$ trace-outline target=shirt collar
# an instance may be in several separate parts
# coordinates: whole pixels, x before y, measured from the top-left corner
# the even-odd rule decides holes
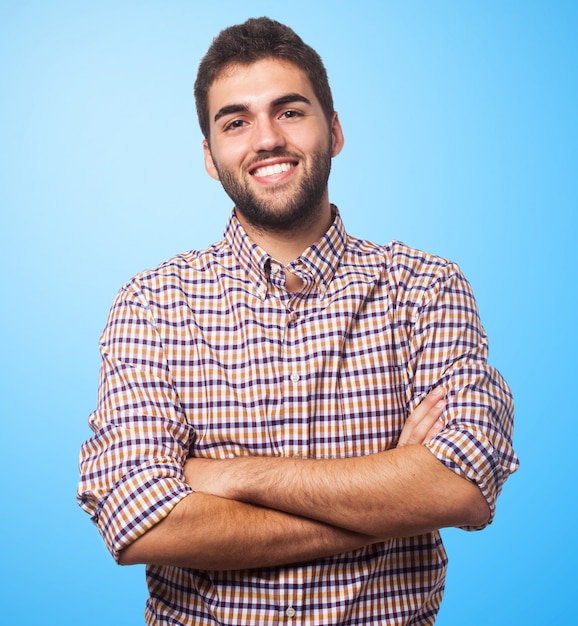
[[[334,275],[346,247],[347,235],[337,207],[332,204],[333,222],[323,237],[304,251],[300,256],[288,265],[295,270],[297,274],[304,271],[310,274],[320,293],[324,294]],[[234,209],[226,226],[224,236],[240,266],[246,269],[249,278],[255,286],[260,297],[264,299],[267,293],[271,261],[270,255],[252,241],[239,221]]]

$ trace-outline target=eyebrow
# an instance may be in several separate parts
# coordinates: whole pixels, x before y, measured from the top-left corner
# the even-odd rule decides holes
[[[311,105],[311,101],[307,98],[301,94],[297,93],[292,93],[281,97],[273,101],[273,106],[276,106],[293,103],[294,102],[301,102],[306,104]]]
[[[311,101],[306,97],[298,93],[290,93],[274,100],[271,104],[274,108],[282,105],[289,104],[296,102],[301,102],[311,106]],[[242,104],[231,104],[223,107],[214,115],[214,123],[224,116],[248,111],[249,109],[248,105]]]

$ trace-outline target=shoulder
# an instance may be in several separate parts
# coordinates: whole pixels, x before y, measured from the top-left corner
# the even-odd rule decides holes
[[[392,241],[386,244],[381,244],[349,236],[347,246],[347,254],[352,262],[367,265],[376,265],[386,270],[389,274],[395,276],[398,281],[414,281],[422,279],[426,281],[453,274],[460,271],[456,263],[437,255],[411,247],[399,241]]]
[[[399,241],[391,241],[386,244],[380,244],[365,240],[349,237],[347,255],[352,263],[375,269],[380,275],[380,281],[387,286],[390,293],[398,303],[419,305],[432,298],[438,291],[455,282],[467,283],[458,265],[454,262],[438,255],[411,247]]]
[[[228,247],[222,242],[218,242],[203,250],[192,250],[173,256],[155,267],[141,271],[135,275],[121,287],[119,291],[120,295],[132,294],[149,300],[163,297],[172,292],[183,292],[188,294],[202,288],[205,284],[212,284],[216,279],[217,273],[216,268],[226,266],[232,262],[228,253]]]
[[[411,247],[401,242],[393,241],[385,246],[389,274],[394,276],[399,284],[431,285],[432,282],[443,281],[461,271],[457,264],[443,257]]]

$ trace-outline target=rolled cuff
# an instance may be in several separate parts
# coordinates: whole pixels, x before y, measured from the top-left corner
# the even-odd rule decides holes
[[[516,470],[518,466],[517,460],[512,449],[511,454],[502,452],[496,449],[485,435],[479,430],[454,430],[442,432],[425,445],[441,463],[456,473],[477,484],[488,504],[490,511],[490,516],[487,522],[479,526],[465,526],[461,528],[471,531],[483,529],[493,521],[496,509],[496,501],[508,476]]]
[[[93,518],[113,558],[118,562],[120,552],[126,547],[164,519],[178,502],[193,490],[182,479],[182,468],[171,467],[159,462],[136,467],[118,483],[103,502],[97,514]]]

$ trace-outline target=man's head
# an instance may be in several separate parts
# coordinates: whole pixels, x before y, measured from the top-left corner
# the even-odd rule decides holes
[[[201,63],[195,89],[199,118],[205,137],[203,144],[205,167],[210,176],[219,181],[234,203],[239,218],[245,227],[271,232],[318,232],[327,228],[332,216],[327,187],[332,158],[339,153],[343,145],[341,125],[335,112],[325,70],[319,56],[288,28],[267,18],[260,18],[226,29],[215,40]]]
[[[330,125],[334,112],[332,95],[324,65],[319,55],[309,46],[290,28],[269,18],[263,17],[249,19],[245,23],[224,29],[213,41],[208,51],[200,63],[194,90],[198,117],[201,130],[205,139],[210,140],[210,124],[208,108],[208,94],[211,86],[230,66],[249,65],[263,59],[272,58],[292,63],[302,70],[309,80]]]

